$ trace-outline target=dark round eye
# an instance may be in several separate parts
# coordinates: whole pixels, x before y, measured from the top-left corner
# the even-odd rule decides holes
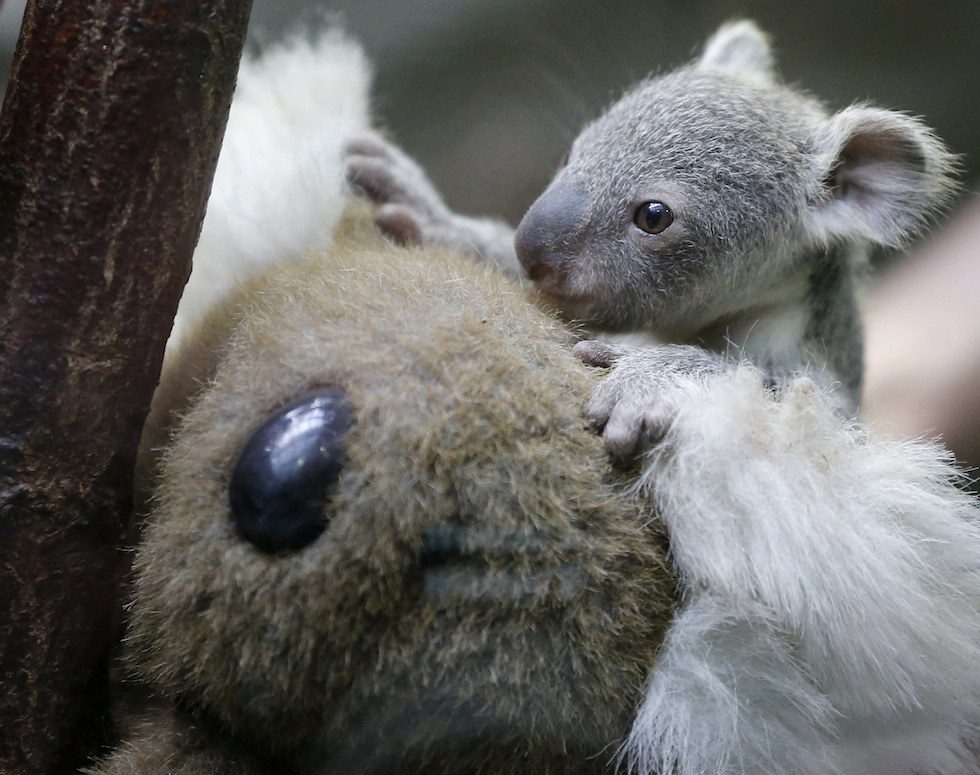
[[[311,391],[279,409],[254,432],[243,447],[233,471],[229,487],[229,501],[234,521],[240,533],[262,551],[273,553],[282,550],[297,550],[309,544],[322,533],[326,526],[324,510],[331,496],[331,487],[338,479],[343,468],[343,437],[353,422],[353,414],[342,388],[331,387]]]
[[[643,231],[650,234],[660,234],[673,223],[673,215],[667,206],[660,202],[654,201],[641,204],[634,216],[634,224]]]

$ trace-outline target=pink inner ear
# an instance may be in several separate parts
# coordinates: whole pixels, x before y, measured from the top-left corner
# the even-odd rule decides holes
[[[836,198],[847,198],[908,193],[906,188],[911,179],[925,172],[927,162],[921,148],[905,135],[884,131],[858,133],[851,137],[841,151],[839,163],[832,174],[831,184]]]
[[[819,217],[826,228],[837,235],[860,237],[882,245],[897,247],[920,229],[947,199],[953,188],[951,176],[953,158],[932,135],[929,130],[914,119],[899,113],[872,108],[854,107],[845,110],[831,118],[820,141],[837,160],[825,180],[834,199]]]

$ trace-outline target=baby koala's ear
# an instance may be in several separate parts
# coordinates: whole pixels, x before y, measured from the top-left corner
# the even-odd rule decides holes
[[[957,189],[953,177],[957,160],[921,121],[901,113],[864,106],[851,106],[830,117],[813,138],[816,182],[823,195],[811,211],[812,225],[826,237],[863,238],[883,246],[899,247],[924,227]]]
[[[747,20],[726,23],[718,29],[706,43],[702,55],[696,65],[698,69],[709,69],[724,70],[763,80],[772,80],[774,76],[774,60],[768,37],[754,22]]]

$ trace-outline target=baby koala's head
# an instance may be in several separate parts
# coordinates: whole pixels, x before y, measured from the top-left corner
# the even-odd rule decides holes
[[[566,163],[523,219],[515,243],[524,271],[568,317],[610,330],[647,330],[683,338],[712,323],[753,305],[770,303],[772,294],[809,268],[809,258],[840,242],[898,245],[920,228],[946,199],[950,190],[951,157],[921,122],[899,113],[857,105],[830,116],[818,101],[777,81],[766,37],[749,21],[721,27],[695,64],[640,83],[585,129],[573,144]]]

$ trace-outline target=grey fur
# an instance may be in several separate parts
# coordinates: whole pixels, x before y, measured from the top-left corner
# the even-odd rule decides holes
[[[851,416],[858,410],[862,371],[862,336],[855,298],[856,281],[871,245],[899,246],[926,224],[952,192],[953,157],[920,121],[900,113],[857,105],[831,116],[815,98],[778,82],[766,36],[750,21],[724,25],[708,42],[699,62],[639,83],[583,130],[573,144],[568,160],[526,215],[516,233],[516,256],[542,297],[595,335],[641,334],[658,342],[698,345],[732,362],[748,358],[782,384],[793,374],[807,371],[821,384],[836,385],[842,411]],[[376,137],[349,159],[349,178],[377,200],[387,202],[378,223],[397,239],[440,243],[483,255],[512,272],[517,263],[502,226],[450,213],[416,164]],[[647,234],[633,223],[639,205],[663,201],[674,215],[673,223],[659,235]],[[398,223],[384,222],[393,204],[398,207]]]

